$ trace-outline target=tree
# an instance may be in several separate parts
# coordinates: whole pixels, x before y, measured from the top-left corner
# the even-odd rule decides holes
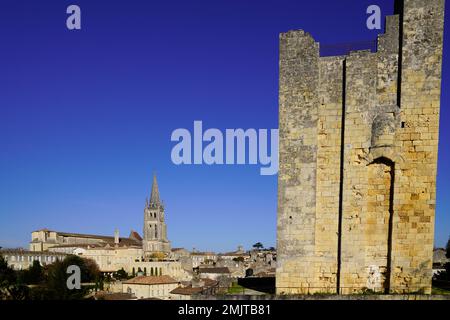
[[[1,254],[0,257],[0,287],[2,284],[14,284],[16,281],[16,276],[14,270],[10,267],[8,266],[7,262]]]
[[[241,257],[237,257],[233,258],[233,261],[238,262],[244,262],[244,257],[240,256]]]
[[[445,281],[450,281],[450,262],[448,262],[444,264],[445,271],[443,271],[439,272],[435,278],[436,280]],[[446,246],[446,256],[449,260],[450,258],[450,237],[449,239]]]
[[[50,291],[47,287],[43,286],[35,286],[37,287],[30,288],[29,297],[30,300],[53,300],[58,298],[56,297],[55,297],[54,293]]]
[[[13,284],[15,285],[12,285],[8,288],[7,289],[9,297],[12,300],[28,300],[30,297],[30,289],[25,285],[19,285]]]
[[[45,295],[51,297],[51,299],[65,300],[76,299],[81,299],[87,294],[87,288],[83,286],[80,290],[76,289],[70,290],[67,286],[66,282],[68,277],[67,270],[70,265],[76,265],[80,268],[81,274],[81,283],[91,282],[95,282],[97,286],[101,279],[100,273],[98,267],[94,261],[89,259],[84,259],[78,256],[71,255],[66,257],[63,261],[57,261],[49,266],[47,275],[46,290]]]
[[[1,300],[8,299],[12,298],[11,291],[12,287],[15,285],[16,281],[16,275],[14,271],[11,267],[8,266],[7,262],[1,254],[0,257],[0,298]]]
[[[34,285],[41,283],[44,279],[44,272],[40,262],[35,260],[30,268],[26,270],[23,270],[18,273],[18,278],[17,282],[21,284]]]
[[[85,258],[82,258],[82,259],[84,263],[84,271],[86,276],[85,281],[88,282],[98,282],[101,277],[101,273],[99,268],[97,264],[94,260]]]
[[[261,242],[258,242],[254,244],[253,247],[254,248],[258,250],[260,250],[265,247],[263,245]]]
[[[114,278],[118,280],[124,280],[129,278],[127,273],[122,267],[120,270],[116,271],[113,275]]]
[[[450,237],[449,239],[446,246],[446,256],[449,260],[450,258]]]

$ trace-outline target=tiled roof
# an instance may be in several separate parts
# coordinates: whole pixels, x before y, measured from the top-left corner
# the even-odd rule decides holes
[[[216,253],[212,252],[192,252],[191,255],[204,256],[212,256],[217,255]]]
[[[132,294],[126,293],[110,293],[102,292],[97,294],[96,293],[95,298],[98,300],[132,300],[136,299]]]
[[[143,240],[141,236],[140,237],[139,233],[133,230],[130,233],[129,237],[130,239],[134,239],[140,241],[142,241]]]
[[[174,294],[187,295],[198,294],[209,288],[216,286],[220,282],[210,279],[202,279],[202,281],[204,285],[201,287],[192,287],[192,284],[189,285],[185,287],[178,287],[171,291],[170,293]]]
[[[215,286],[219,283],[218,281],[206,278],[201,280],[203,281],[204,284],[204,287],[211,287]]]
[[[58,252],[40,251],[33,251],[22,249],[9,249],[5,248],[0,250],[0,255],[5,254],[22,254],[27,255],[46,256],[65,256],[68,254]]]
[[[229,268],[227,267],[215,267],[211,268],[200,268],[199,271],[201,273],[220,273],[224,274],[226,273],[230,273]]]
[[[254,275],[254,276],[259,277],[267,277],[272,278],[270,277],[275,277],[275,274],[266,272],[262,271],[264,272],[260,272]]]
[[[87,248],[89,246],[95,246],[92,244],[67,244],[63,245],[58,245],[50,247],[51,248],[72,248],[72,247]]]
[[[249,258],[250,255],[246,253],[230,252],[226,253],[223,253],[219,255],[222,256],[231,256],[246,257],[248,256]]]
[[[139,276],[128,280],[122,283],[127,284],[133,284],[148,285],[169,284],[178,283],[180,282],[176,280],[169,276],[164,275],[162,276]]]
[[[175,294],[185,295],[189,295],[201,293],[204,289],[205,288],[199,287],[194,288],[190,286],[188,287],[178,287],[171,291],[170,293]]]
[[[90,239],[97,239],[105,242],[110,244],[114,244],[114,240],[115,240],[113,236],[108,236],[98,235],[86,234],[72,233],[55,231],[46,229],[41,229],[43,230],[38,230],[36,231],[41,231],[56,232],[58,236],[69,237],[81,238]],[[140,240],[133,238],[119,238],[119,245],[141,245],[141,240]],[[139,238],[141,237],[135,232]]]

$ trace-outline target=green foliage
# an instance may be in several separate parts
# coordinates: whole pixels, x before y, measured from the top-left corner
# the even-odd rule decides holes
[[[441,288],[433,287],[432,290],[432,294],[435,295],[450,295],[450,290],[443,289]]]
[[[446,256],[449,260],[450,258],[450,237],[449,239],[446,246]]]
[[[39,284],[44,281],[44,271],[42,267],[39,262],[40,261],[33,261],[33,262],[32,266],[28,269],[26,270],[22,270],[17,273],[17,282],[20,284],[25,284],[30,285],[35,284]]]
[[[363,290],[362,291],[361,294],[364,295],[374,295],[378,294],[377,292],[372,289],[371,289],[365,287],[361,289]]]
[[[63,300],[70,299],[71,296],[75,294],[76,296],[78,290],[69,290],[66,283],[67,279],[67,272],[66,272],[68,265],[62,261],[55,261],[48,269],[47,276],[47,280],[45,286],[47,290],[47,294],[50,299],[58,299]]]
[[[239,285],[235,282],[234,281],[228,289],[227,293],[230,294],[243,294],[245,292],[245,288]]]
[[[335,295],[335,293],[327,291],[321,291],[319,292],[315,292],[311,295],[316,296],[322,296],[322,297]]]
[[[113,275],[114,279],[120,280],[124,280],[129,278],[129,277],[126,271],[122,268],[120,270],[116,271]]]
[[[19,284],[20,285],[14,285],[10,286],[7,290],[9,295],[9,299],[14,300],[25,300],[29,299],[30,295],[30,290],[28,286]]]
[[[69,290],[67,286],[67,279],[69,275],[66,271],[70,265],[76,265],[80,268],[81,274],[81,283],[96,283],[90,288],[95,288],[102,287],[103,281],[100,271],[95,261],[88,259],[84,259],[78,256],[71,255],[66,257],[62,262],[58,260],[44,269],[38,261],[34,261],[32,266],[27,270],[15,271],[8,266],[4,258],[0,254],[0,299],[17,300],[23,300],[27,299],[36,300],[57,300],[82,299],[87,293],[90,287],[84,286],[80,289]]]
[[[7,265],[7,261],[0,254],[0,300],[22,300],[29,299],[30,289],[25,285],[19,283],[19,278],[16,273],[12,268]]]
[[[30,300],[54,300],[58,299],[57,296],[54,291],[50,290],[48,287],[44,286],[38,286],[30,288],[29,297]]]
[[[450,262],[448,262],[444,264],[445,271],[442,271],[437,275],[435,277],[436,280],[445,281],[450,281]],[[446,256],[449,260],[450,258],[450,238],[446,246]]]
[[[258,242],[254,244],[253,247],[254,248],[259,250],[265,247],[263,245],[261,242]]]
[[[7,286],[15,283],[16,281],[16,275],[13,269],[8,266],[6,261],[2,255],[0,255],[0,287],[5,286]]]
[[[450,263],[448,262],[444,264],[445,271],[444,271],[439,272],[434,278],[437,280],[444,281],[450,281]]]
[[[80,299],[87,293],[87,288],[83,287],[78,290],[76,289],[72,290],[68,289],[66,283],[68,275],[67,270],[70,265],[76,265],[80,268],[81,274],[81,283],[91,282],[95,282],[97,286],[101,283],[101,276],[98,267],[94,261],[88,259],[84,259],[77,256],[72,255],[67,257],[62,261],[57,261],[48,267],[47,280],[45,286],[47,290],[44,295],[53,299],[63,300]]]
[[[15,297],[19,296],[14,287],[17,279],[16,275],[13,269],[8,266],[6,261],[2,255],[0,255],[0,300],[12,299],[12,293]]]
[[[244,257],[237,257],[232,259],[234,260],[232,261],[239,262],[244,262]]]

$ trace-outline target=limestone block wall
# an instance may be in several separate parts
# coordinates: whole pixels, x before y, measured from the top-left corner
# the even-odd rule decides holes
[[[288,293],[301,293],[301,288],[313,278],[315,270],[310,266],[315,266],[319,260],[315,254],[316,181],[317,169],[318,104],[319,70],[319,47],[310,36],[302,31],[282,34],[280,40],[280,102],[280,141],[279,150],[280,162],[278,216],[278,234],[283,236],[278,237],[278,256],[277,285]]]
[[[314,264],[315,279],[312,287],[326,288],[326,292],[333,291],[336,287],[337,252],[338,240],[340,177],[340,167],[342,131],[342,107],[344,90],[342,86],[344,67],[344,61],[343,57],[320,58],[319,83],[319,108],[318,131],[317,182],[315,234],[315,254],[321,259]]]
[[[432,257],[434,234],[437,162],[441,84],[443,38],[444,0],[424,1],[405,1],[403,17],[402,62],[400,96],[402,129],[396,131],[395,140],[402,159],[396,166],[396,180],[394,205],[394,219],[392,260],[393,264],[392,281],[394,288],[409,287],[431,293]]]
[[[365,291],[400,293],[407,292],[430,292],[433,242],[439,113],[444,0],[406,0],[397,2],[397,14],[386,18],[386,32],[378,38],[378,52],[359,51],[338,57],[319,57],[319,46],[310,35],[302,31],[291,31],[280,36],[280,166],[279,177],[277,293],[284,294],[325,292],[347,294]]]

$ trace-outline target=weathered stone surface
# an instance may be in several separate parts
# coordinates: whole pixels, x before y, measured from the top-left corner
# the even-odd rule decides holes
[[[444,0],[404,0],[397,15],[387,17],[385,33],[378,38],[378,52],[358,51],[340,57],[319,57],[319,46],[310,35],[302,31],[291,31],[280,36],[280,157],[278,211],[278,248],[277,293],[295,294],[314,293],[360,293],[368,290],[376,292],[405,293],[417,292],[430,293],[431,285],[435,206],[435,198],[443,37]]]

